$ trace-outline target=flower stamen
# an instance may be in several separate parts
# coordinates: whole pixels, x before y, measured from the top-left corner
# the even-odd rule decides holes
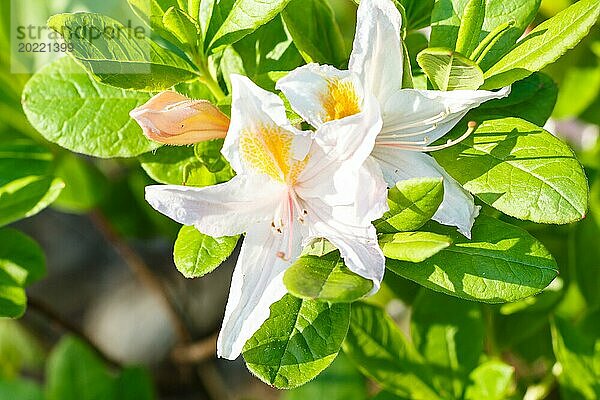
[[[387,147],[391,147],[409,151],[422,152],[428,152],[442,150],[452,146],[461,142],[467,138],[475,131],[477,127],[477,123],[473,121],[469,122],[467,131],[462,135],[458,138],[453,140],[448,140],[446,144],[435,146],[419,146],[416,144],[423,144],[423,142],[427,143],[430,139],[426,138],[422,142],[418,143],[412,142],[386,141],[377,141],[377,145]]]

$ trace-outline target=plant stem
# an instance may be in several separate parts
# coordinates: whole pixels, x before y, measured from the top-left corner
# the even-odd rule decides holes
[[[214,334],[200,341],[180,346],[174,348],[171,354],[171,360],[176,364],[196,364],[201,363],[215,356],[215,352],[218,334]]]
[[[485,322],[486,332],[486,347],[487,353],[491,356],[496,358],[500,358],[501,354],[498,348],[495,332],[495,328],[494,313],[493,309],[488,305],[482,305],[482,309]]]
[[[207,59],[204,55],[200,53],[193,54],[193,60],[199,70],[201,74],[200,81],[204,83],[218,102],[226,97],[226,96],[221,88],[210,72],[208,65]]]
[[[179,314],[178,308],[159,277],[151,270],[138,253],[122,239],[113,228],[108,220],[99,212],[93,212],[90,217],[98,229],[112,245],[141,283],[153,292],[163,303],[168,313],[168,315],[174,327],[180,343],[185,343],[189,342],[191,336],[183,319]]]
[[[41,315],[62,329],[71,333],[77,336],[87,344],[91,348],[109,365],[114,368],[120,369],[122,368],[121,364],[103,352],[84,331],[61,316],[48,305],[32,296],[28,296],[28,308],[33,311]]]

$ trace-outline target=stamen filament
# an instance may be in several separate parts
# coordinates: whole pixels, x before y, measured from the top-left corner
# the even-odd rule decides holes
[[[470,136],[474,132],[477,127],[477,122],[471,121],[468,125],[468,130],[462,135],[458,138],[454,140],[449,140],[446,144],[435,146],[416,146],[415,143],[405,142],[392,141],[388,142],[384,141],[377,141],[376,144],[380,146],[398,148],[403,150],[421,152],[428,152],[441,150],[452,146],[461,142]]]

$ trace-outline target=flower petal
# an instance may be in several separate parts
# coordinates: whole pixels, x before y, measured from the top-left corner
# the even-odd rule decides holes
[[[217,356],[232,360],[237,358],[240,354],[246,341],[255,333],[269,316],[271,304],[281,299],[287,291],[283,283],[283,274],[292,262],[284,260],[277,255],[281,249],[287,247],[288,231],[283,234],[277,234],[267,225],[259,225],[250,229],[245,237],[232,280],[228,302],[222,327],[217,344]],[[292,260],[300,254],[301,248],[300,234],[296,238],[292,245],[293,249]]]
[[[479,90],[461,90],[445,92],[441,91],[406,89],[396,91],[382,107],[383,127],[377,141],[411,143],[425,146],[432,143],[445,135],[472,109],[489,100],[502,98],[510,95],[510,86],[496,92]]]
[[[472,226],[479,212],[479,207],[475,205],[473,197],[436,162],[433,158],[426,154],[386,147],[376,146],[373,156],[380,164],[385,179],[390,187],[400,180],[415,178],[429,177],[434,178],[443,177],[444,183],[444,198],[442,204],[434,216],[434,220],[445,225],[456,226],[463,235],[469,238]]]
[[[384,257],[378,245],[376,232],[371,222],[380,217],[388,210],[386,185],[378,165],[370,158],[358,169],[347,162],[337,163],[331,162],[323,169],[321,175],[300,182],[296,192],[307,212],[305,218],[309,231],[305,243],[315,238],[325,238],[331,241],[340,251],[348,267],[354,272],[374,282],[374,291],[378,290],[384,271]]]
[[[200,231],[205,234],[216,237],[236,235],[244,232],[257,223],[270,223],[274,215],[274,205],[283,201],[285,187],[261,176],[237,175],[228,182],[213,186],[203,188],[168,185],[159,185],[146,187],[146,199],[150,205],[158,211],[181,224],[194,226]]]
[[[363,89],[356,76],[347,71],[341,71],[331,66],[312,63],[295,69],[277,82],[276,89],[282,91],[295,111],[310,124],[317,128],[330,120],[339,119],[339,117],[353,115],[362,108]]]
[[[276,95],[260,88],[245,76],[231,74],[232,88],[232,103],[230,127],[225,140],[222,152],[237,173],[252,170],[252,164],[243,159],[240,149],[240,141],[245,133],[260,134],[267,132],[279,133],[289,136],[290,146],[292,152],[291,156],[295,159],[300,160],[304,159],[310,147],[311,141],[309,135],[294,128],[287,118],[283,101]]]
[[[358,9],[357,16],[356,34],[354,39],[353,48],[349,63],[349,69],[360,76],[361,81],[365,89],[375,95],[381,104],[384,104],[391,95],[402,87],[403,65],[403,53],[400,29],[402,21],[400,14],[391,0],[362,0]]]

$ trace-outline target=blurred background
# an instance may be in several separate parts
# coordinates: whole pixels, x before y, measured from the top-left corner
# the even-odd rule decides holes
[[[44,140],[29,124],[21,108],[20,96],[29,74],[11,72],[19,69],[34,72],[50,60],[44,55],[16,60],[10,58],[11,17],[42,25],[52,14],[83,10],[103,13],[123,21],[136,20],[125,0],[70,0],[14,1],[2,0],[0,45],[0,141],[28,138],[54,153],[58,176],[68,184],[54,205],[35,216],[12,225],[35,239],[44,250],[47,262],[47,276],[28,290],[29,304],[26,314],[20,320],[0,320],[0,400],[10,400],[2,395],[2,382],[22,376],[34,381],[44,381],[48,358],[63,335],[73,334],[97,348],[109,370],[120,364],[145,366],[152,379],[154,389],[159,399],[325,399],[335,385],[327,386],[328,378],[346,381],[347,399],[364,398],[365,393],[375,391],[341,356],[318,382],[285,394],[269,388],[248,373],[241,359],[234,362],[215,359],[215,336],[220,328],[236,253],[224,265],[202,279],[186,280],[176,269],[172,260],[172,248],[179,226],[152,210],[143,199],[143,187],[153,182],[134,160],[102,160],[74,155]],[[561,275],[548,290],[518,310],[506,311],[507,318],[496,333],[534,323],[537,314],[553,307],[567,315],[575,315],[600,304],[600,181],[595,172],[599,169],[600,81],[600,30],[597,25],[586,39],[546,71],[558,85],[560,90],[553,116],[545,128],[569,141],[584,162],[593,191],[592,209],[587,219],[573,226],[551,227],[520,223],[548,246],[559,262]],[[518,377],[533,383],[554,363],[547,322],[543,321],[505,345],[504,359],[516,367]],[[378,301],[384,302],[396,287],[407,301],[389,303],[389,311],[405,327],[410,314],[410,299],[419,288],[391,276]],[[349,51],[354,32],[356,6],[351,0],[331,0]],[[543,0],[536,24],[570,5],[570,0]],[[416,51],[427,46],[427,30],[410,33],[407,40]]]

